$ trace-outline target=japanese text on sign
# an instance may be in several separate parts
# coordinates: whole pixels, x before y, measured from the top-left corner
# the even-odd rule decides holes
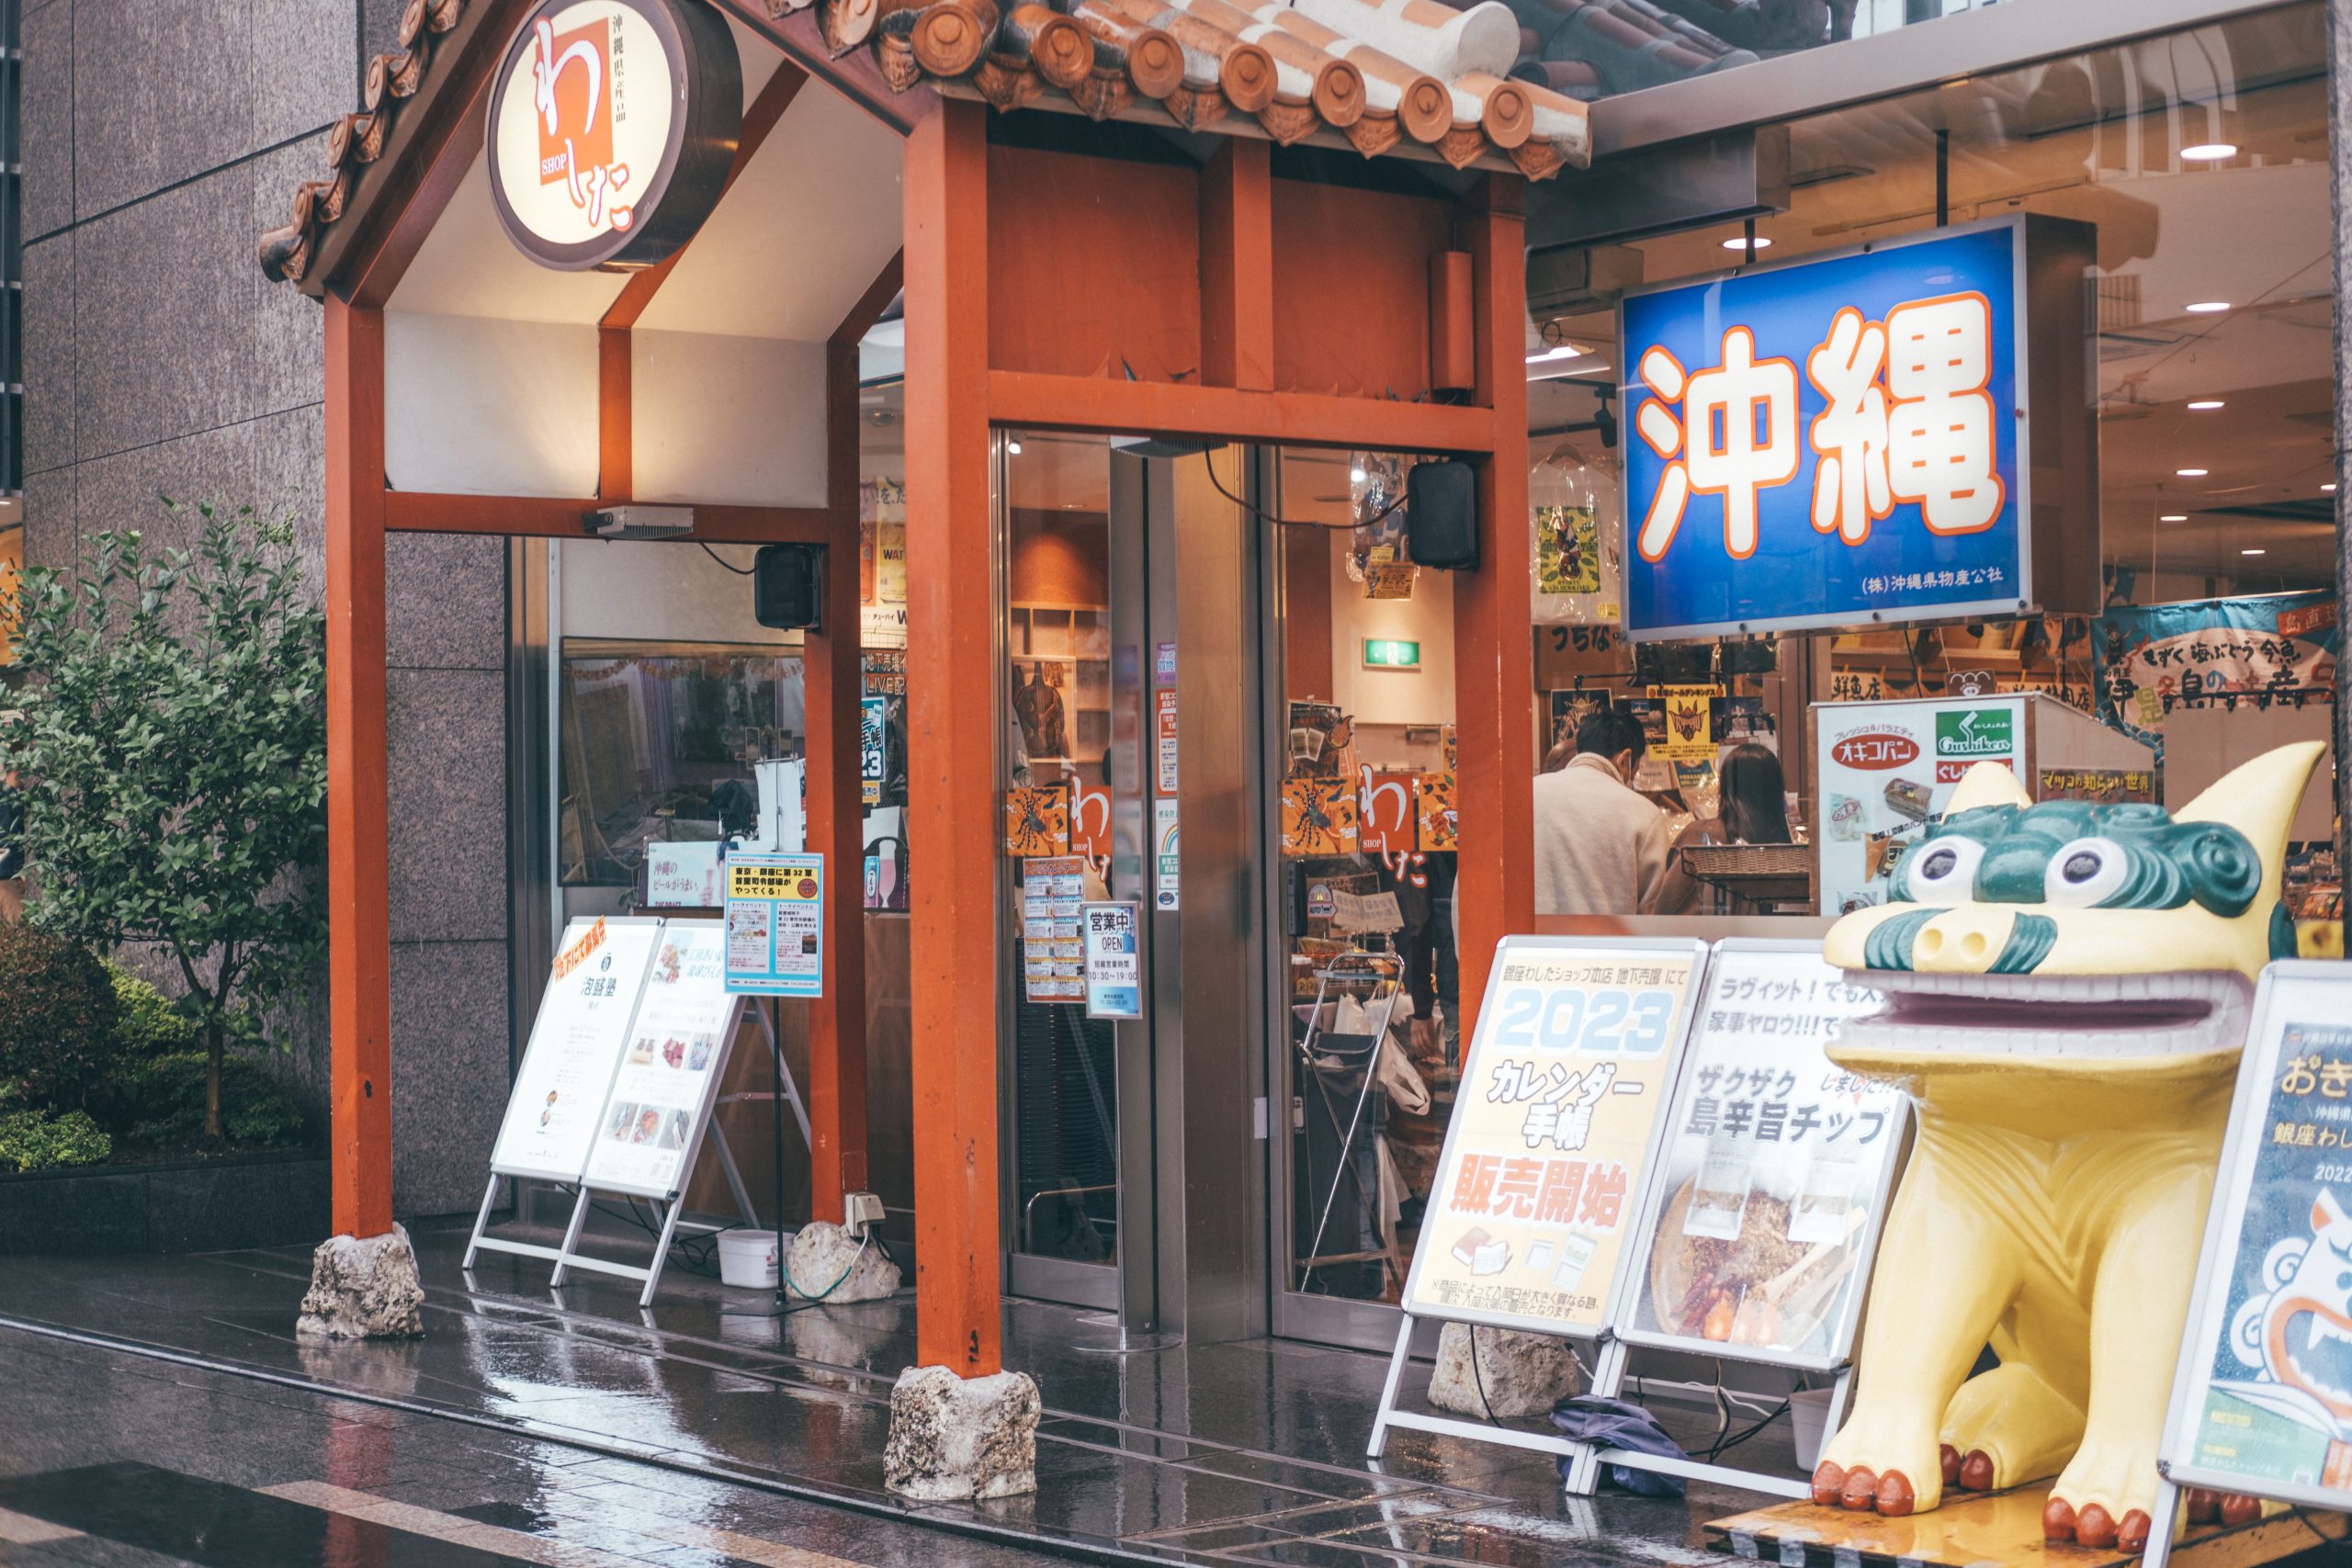
[[[775,854],[741,853],[726,862],[726,988],[729,992],[809,998],[822,995],[823,890],[824,859],[814,853]]]

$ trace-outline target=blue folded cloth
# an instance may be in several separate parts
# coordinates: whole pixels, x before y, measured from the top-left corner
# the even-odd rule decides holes
[[[1623,1400],[1586,1394],[1562,1400],[1551,1410],[1551,1422],[1566,1438],[1604,1447],[1679,1459],[1688,1456],[1644,1406]],[[1607,1468],[1608,1479],[1623,1489],[1645,1497],[1679,1497],[1685,1494],[1683,1478],[1611,1463]],[[1565,1483],[1571,1461],[1565,1455],[1556,1461]]]

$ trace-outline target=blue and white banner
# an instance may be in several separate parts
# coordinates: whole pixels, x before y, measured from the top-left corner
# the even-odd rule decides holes
[[[2014,612],[2032,596],[2026,528],[2022,220],[2007,219],[1788,265],[1630,295],[1621,304],[1625,441],[1625,628],[1633,637],[1668,637]]]
[[[2094,625],[2092,642],[2099,664],[2097,711],[2102,721],[2152,746],[2162,761],[2165,714],[2176,704],[2236,700],[2272,701],[2296,693],[2332,693],[2340,642],[2337,605],[2329,592],[2310,592],[2144,607],[2109,607]]]

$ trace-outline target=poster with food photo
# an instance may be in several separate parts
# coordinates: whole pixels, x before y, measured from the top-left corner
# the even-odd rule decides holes
[[[723,1067],[740,999],[724,989],[726,950],[723,930],[718,921],[675,921],[663,927],[630,1034],[630,1043],[612,1089],[612,1108],[587,1166],[587,1184],[594,1189],[670,1199],[683,1188],[689,1154],[699,1140]]]
[[[1899,1092],[1837,1067],[1824,1049],[1842,1021],[1878,1010],[1881,998],[1822,961],[1817,943],[1729,942],[1719,947],[1670,1110],[1659,1175],[1639,1232],[1646,1258],[1632,1298],[1629,1338],[1713,1353],[1826,1370],[1845,1359],[1905,1127],[1906,1101]]]

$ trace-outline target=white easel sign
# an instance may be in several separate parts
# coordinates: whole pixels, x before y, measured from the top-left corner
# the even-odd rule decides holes
[[[588,1159],[662,925],[658,919],[596,918],[576,919],[566,929],[491,1160],[494,1173],[568,1183],[579,1181]]]
[[[2285,961],[2264,971],[2240,1067],[2158,1460],[2165,1477],[2146,1558],[2149,1568],[2163,1568],[2179,1491],[2197,1487],[2336,1511],[2352,1510],[2352,969],[2339,962]]]
[[[725,989],[726,952],[723,927],[718,921],[672,922],[662,933],[586,1170],[586,1184],[593,1189],[669,1200],[678,1197],[691,1152],[699,1145],[741,1004]]]
[[[1850,1357],[1859,1311],[1906,1125],[1909,1107],[1900,1090],[1838,1068],[1825,1052],[1840,1022],[1878,1010],[1883,998],[1823,961],[1818,942],[1732,940],[1719,943],[1671,1109],[1659,1172],[1639,1229],[1643,1251],[1623,1323],[1629,1342],[1820,1371],[1841,1368]]]

